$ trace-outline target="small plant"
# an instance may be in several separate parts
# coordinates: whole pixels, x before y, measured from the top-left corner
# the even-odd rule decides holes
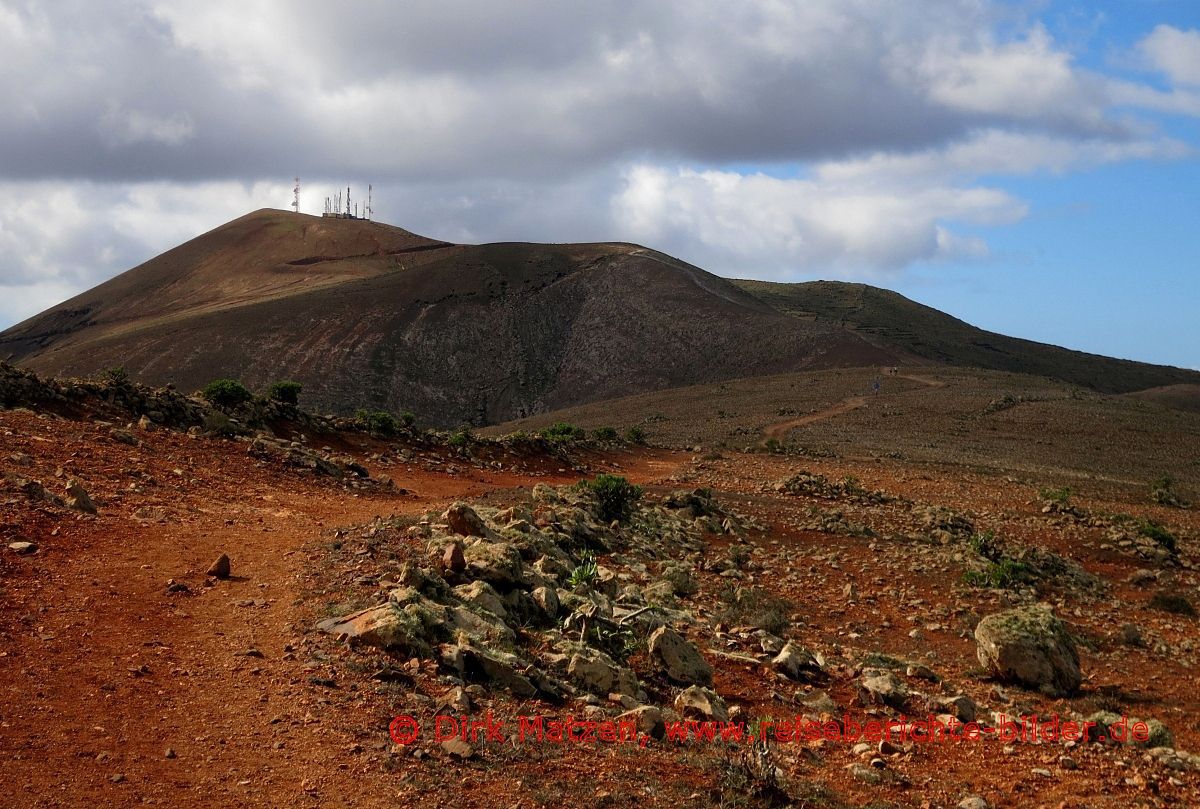
[[[302,390],[302,384],[297,382],[288,380],[284,380],[273,383],[268,390],[268,398],[276,402],[291,405],[297,405],[299,401],[299,396]]]
[[[458,449],[469,447],[474,439],[473,433],[468,425],[462,425],[453,432],[448,438],[447,443],[450,447]]]
[[[590,586],[599,578],[599,570],[597,562],[593,553],[586,551],[580,555],[580,563],[572,570],[567,579],[567,584],[573,590],[581,585]]]
[[[560,422],[552,425],[542,430],[541,433],[542,437],[554,444],[561,444],[570,443],[583,440],[586,436],[586,432],[582,429],[569,424]]]
[[[636,425],[629,427],[625,434],[626,441],[635,445],[644,445],[646,442],[646,435],[644,429]]]
[[[618,439],[618,434],[615,428],[608,426],[604,426],[594,430],[592,436],[596,441],[608,443],[616,442]]]
[[[110,385],[118,386],[128,384],[129,378],[125,368],[122,366],[118,366],[106,369],[101,374],[103,380]]]
[[[635,505],[641,498],[643,491],[641,487],[631,484],[622,476],[607,474],[601,474],[591,481],[581,481],[581,487],[592,494],[596,500],[596,513],[598,518],[605,522],[619,521],[623,522],[629,519]]]
[[[403,411],[399,417],[401,424],[405,427],[411,427],[415,424],[416,418],[415,414],[410,411]]]
[[[235,379],[224,378],[215,380],[207,384],[201,392],[202,397],[214,405],[223,409],[230,409],[251,401],[254,395],[243,385]]]
[[[726,584],[717,595],[723,606],[718,612],[719,619],[730,624],[747,624],[777,635],[782,634],[791,624],[792,604],[786,600],[775,596],[765,589],[757,587],[744,588]]]
[[[971,586],[998,589],[1009,589],[1029,581],[1032,576],[1032,572],[1028,566],[1021,562],[1006,558],[991,563],[982,571],[975,570],[967,571],[963,577],[964,582]]]
[[[1136,522],[1137,529],[1140,534],[1156,543],[1173,555],[1178,552],[1178,545],[1176,537],[1167,529],[1160,524],[1151,520],[1138,518]]]
[[[1164,476],[1151,483],[1151,499],[1156,503],[1161,505],[1179,508],[1187,508],[1190,504],[1179,496],[1174,490],[1174,480],[1169,476]]]
[[[1073,492],[1068,486],[1061,488],[1043,488],[1039,490],[1038,495],[1041,500],[1060,505],[1067,505]]]
[[[783,446],[776,438],[768,438],[764,445],[767,452],[771,454],[781,454],[785,451]]]
[[[369,432],[376,435],[391,436],[397,432],[397,423],[393,415],[385,411],[378,411],[359,410],[356,414],[356,420]]]
[[[211,436],[216,436],[229,438],[234,437],[237,433],[237,429],[230,419],[225,413],[218,411],[212,411],[205,414],[203,421],[203,429],[205,433]]]
[[[746,545],[734,544],[729,547],[728,553],[730,564],[736,569],[742,569],[750,561],[751,555],[750,549]]]
[[[1173,614],[1194,617],[1197,613],[1195,607],[1187,597],[1178,593],[1161,591],[1154,594],[1148,603],[1151,608]]]

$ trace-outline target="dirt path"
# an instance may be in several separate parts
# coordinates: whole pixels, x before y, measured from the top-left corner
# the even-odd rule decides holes
[[[771,439],[783,440],[792,430],[867,406],[871,396],[853,396],[844,399],[831,407],[780,423],[770,425],[763,430],[763,443]],[[899,378],[917,382],[928,387],[939,388],[947,384],[943,381],[923,376],[905,374],[897,374],[889,377],[893,379]]]
[[[367,751],[377,753],[384,740],[363,698],[338,686],[334,669],[306,636],[314,594],[306,573],[322,559],[331,529],[388,515],[424,512],[459,498],[475,498],[497,489],[575,481],[577,474],[527,476],[468,468],[450,474],[409,465],[383,469],[408,493],[352,493],[312,477],[268,468],[218,442],[192,442],[176,434],[158,434],[153,449],[106,445],[101,433],[45,443],[37,424],[15,424],[20,439],[3,439],[5,452],[36,450],[45,466],[24,473],[53,482],[55,465],[66,466],[84,482],[102,508],[99,517],[55,516],[52,530],[46,514],[5,512],[6,528],[39,538],[39,554],[15,559],[5,571],[0,630],[0,743],[10,791],[0,805],[44,806],[172,804],[184,794],[192,806],[375,806],[384,804],[377,779],[364,779]],[[679,463],[670,453],[642,453],[624,464],[629,478],[650,483],[670,475]],[[233,578],[213,583],[203,572],[221,551],[232,556]],[[162,510],[163,522],[138,522],[131,515],[144,505]],[[145,473],[144,492],[123,491],[133,468]],[[168,579],[186,584],[187,592],[168,593]]]

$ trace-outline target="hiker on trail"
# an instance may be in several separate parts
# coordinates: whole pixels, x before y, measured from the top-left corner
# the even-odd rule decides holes
[[[880,383],[878,379],[874,379],[872,383],[872,389],[874,394],[878,395],[880,391]]]

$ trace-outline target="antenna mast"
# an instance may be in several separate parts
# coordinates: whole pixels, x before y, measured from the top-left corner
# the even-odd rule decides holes
[[[300,181],[300,177],[295,177],[294,196],[292,206],[295,213],[299,213],[299,203]]]
[[[372,218],[373,211],[372,206],[372,186],[373,185],[369,184],[368,189],[368,199],[365,213],[368,220]]]

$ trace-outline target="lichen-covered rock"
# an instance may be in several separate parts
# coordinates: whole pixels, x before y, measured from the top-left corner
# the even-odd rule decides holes
[[[492,586],[485,581],[479,580],[453,588],[453,592],[461,601],[487,611],[502,619],[507,619],[508,613],[500,596]]]
[[[792,680],[813,680],[825,677],[825,672],[820,660],[809,650],[790,641],[783,645],[776,657],[772,661],[773,668]]]
[[[479,579],[505,590],[509,589],[520,584],[522,579],[522,561],[518,550],[509,543],[476,542],[463,552],[466,563],[466,575],[473,579]]]
[[[472,507],[462,502],[456,502],[447,509],[442,515],[442,521],[447,524],[452,532],[460,535],[474,537],[485,537],[490,534],[484,521]]]
[[[885,705],[898,710],[904,710],[909,696],[908,688],[890,671],[869,669],[865,671],[859,682],[859,698],[866,705],[876,704]]]
[[[991,615],[981,620],[975,631],[978,660],[998,678],[1055,695],[1074,693],[1082,682],[1078,653],[1074,643],[1064,624],[1044,605],[1033,605]]]
[[[636,696],[640,689],[637,677],[631,669],[618,665],[607,655],[595,649],[582,648],[570,657],[567,671],[570,678],[582,688],[591,693],[603,696],[613,693]]]
[[[717,693],[710,688],[693,685],[683,690],[676,698],[674,702],[674,709],[683,716],[718,721],[728,721],[729,717],[728,710],[724,701]]]
[[[655,630],[649,637],[648,645],[651,660],[674,682],[690,685],[711,685],[713,680],[713,668],[693,645],[668,626],[664,625]]]
[[[460,643],[447,647],[443,652],[442,658],[443,664],[455,669],[467,679],[488,683],[507,690],[517,697],[534,697],[537,693],[537,689],[526,674],[532,667],[525,661],[515,655],[495,650],[487,650],[471,644]]]
[[[422,657],[432,656],[431,638],[445,619],[444,610],[433,609],[418,597],[404,605],[393,601],[337,618],[328,619],[319,623],[317,629],[343,638],[351,642],[363,643],[389,650],[395,650]]]

